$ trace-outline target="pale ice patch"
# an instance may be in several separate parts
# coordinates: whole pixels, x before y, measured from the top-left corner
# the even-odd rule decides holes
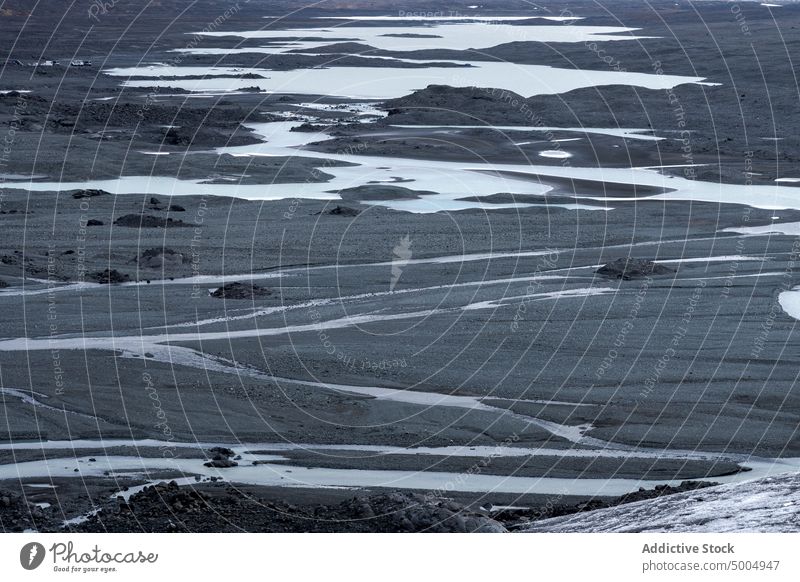
[[[211,38],[232,36],[244,39],[262,39],[272,45],[260,47],[261,51],[270,54],[278,54],[297,49],[311,51],[338,42],[357,42],[381,50],[400,52],[443,49],[454,50],[483,49],[509,42],[588,42],[638,40],[654,37],[632,34],[641,29],[617,26],[553,25],[519,26],[497,22],[458,22],[453,18],[448,22],[426,19],[424,24],[400,27],[392,26],[348,26],[325,28],[310,27],[279,30],[268,28],[246,31],[203,31],[195,34]],[[175,49],[176,53],[203,54],[204,47],[192,47],[184,49]],[[404,35],[415,34],[420,36],[398,36],[398,32]]]
[[[784,312],[796,320],[800,320],[800,285],[788,291],[781,292],[778,297],[779,303]]]
[[[700,257],[690,257],[674,259],[664,259],[652,261],[656,263],[671,264],[699,263],[712,262],[725,262],[729,261],[744,262],[762,262],[768,260],[768,257],[761,256],[733,255],[724,255],[720,256]]]
[[[540,19],[559,22],[581,20],[583,17],[571,16],[573,17],[561,16],[542,16],[538,15],[522,16],[483,16],[455,15],[449,16],[430,14],[403,14],[405,15],[379,16],[366,15],[350,16],[332,16],[316,17],[314,18],[325,20],[380,21],[429,21],[433,22],[460,21],[497,22],[503,22],[518,21],[534,19]],[[474,9],[479,8],[479,5],[471,5],[467,8]],[[407,30],[403,27],[402,31]]]
[[[483,129],[501,132],[523,131],[528,132],[570,132],[602,135],[647,141],[659,141],[665,138],[652,135],[652,130],[636,128],[609,128],[585,127],[526,126],[478,125],[425,125],[415,124],[401,125],[390,125],[390,127],[417,129],[434,129],[439,128],[462,129]],[[555,142],[562,142],[578,140],[583,138],[566,138],[551,140]],[[533,142],[521,142],[525,144]]]

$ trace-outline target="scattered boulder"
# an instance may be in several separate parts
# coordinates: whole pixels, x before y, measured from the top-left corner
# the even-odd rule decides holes
[[[236,461],[231,459],[235,453],[231,449],[224,447],[214,447],[208,451],[213,454],[212,458],[207,462],[203,466],[219,468],[228,468],[238,466]]]
[[[114,224],[118,226],[134,228],[157,228],[180,227],[192,226],[180,220],[169,218],[164,218],[150,215],[138,214],[127,214],[115,219]]]
[[[619,258],[605,265],[597,270],[596,273],[609,278],[616,279],[628,280],[675,273],[674,269],[644,259],[626,258]]]
[[[77,199],[91,198],[93,197],[111,195],[109,192],[103,190],[97,189],[82,189],[76,191],[72,193],[72,198]]]
[[[223,286],[210,293],[211,297],[222,299],[244,299],[251,300],[270,296],[272,292],[270,289],[259,286],[251,282],[233,282]]]
[[[1,279],[0,280],[0,289],[2,288],[6,288],[10,285],[7,282]]]
[[[204,466],[208,467],[219,468],[229,468],[238,466],[237,462],[227,458],[218,458],[216,457],[206,462],[205,461]]]
[[[97,272],[90,274],[87,278],[101,284],[117,284],[126,282],[131,280],[130,276],[120,272],[115,269],[106,269],[103,271]]]
[[[149,200],[148,205],[147,203],[147,208],[151,210],[162,211],[164,210],[164,207],[159,199],[153,196]]]
[[[336,207],[326,212],[326,214],[337,216],[358,216],[360,213],[360,211],[356,209],[337,205]]]

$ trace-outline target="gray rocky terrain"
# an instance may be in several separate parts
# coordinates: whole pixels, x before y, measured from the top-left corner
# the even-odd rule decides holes
[[[0,71],[0,131],[7,139],[0,170],[0,528],[6,531],[460,531],[595,531],[597,522],[585,515],[628,515],[643,503],[670,511],[667,495],[707,496],[705,486],[774,488],[769,475],[798,470],[797,321],[788,305],[797,275],[800,203],[725,203],[727,190],[798,176],[797,95],[790,55],[800,33],[800,6],[781,6],[780,19],[758,4],[742,6],[747,32],[726,3],[676,3],[654,10],[636,2],[578,2],[569,8],[588,26],[631,26],[645,39],[602,44],[619,70],[700,77],[710,84],[683,83],[668,91],[609,84],[552,95],[424,83],[410,94],[390,99],[355,99],[258,89],[196,96],[170,86],[171,76],[112,76],[106,69],[160,63],[241,71],[197,76],[258,83],[266,77],[249,69],[307,72],[323,67],[464,68],[466,60],[605,70],[610,65],[584,42],[503,42],[484,50],[388,51],[342,37],[315,52],[174,54],[229,7],[237,7],[216,30],[246,30],[266,12],[290,12],[289,2],[195,2],[175,19],[176,2],[150,6],[142,19],[139,3],[119,3],[92,18],[88,1],[59,12],[51,0],[35,5],[11,0],[0,8],[0,45],[8,59]],[[401,176],[378,174],[384,160],[537,166],[542,171],[521,176],[517,166],[503,172],[516,190],[471,191],[488,170],[466,170],[456,210],[416,212],[442,194]],[[676,188],[557,174],[555,169],[656,167],[678,180],[714,183],[724,202],[670,197]],[[389,5],[328,2],[283,20],[275,29],[338,25],[330,16],[394,13]],[[270,142],[254,124],[289,121],[303,146],[282,155],[241,155],[242,148]],[[256,49],[267,41],[222,35],[205,39],[204,48]],[[340,177],[362,159],[378,169],[359,183]],[[92,67],[28,65],[45,59],[90,58]],[[250,188],[243,198],[212,193],[229,184]],[[503,15],[529,14],[527,3],[504,2]],[[175,178],[190,186],[173,196],[159,181]],[[112,193],[119,177],[138,180],[132,192]],[[637,129],[638,136],[586,131],[595,128]],[[789,509],[781,529],[796,529],[796,509]],[[122,86],[128,80],[157,83],[148,87]],[[74,182],[58,191],[36,185]],[[466,10],[465,5],[442,3],[441,10]]]

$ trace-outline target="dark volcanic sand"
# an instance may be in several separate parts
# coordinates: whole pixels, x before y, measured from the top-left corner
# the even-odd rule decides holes
[[[37,406],[7,392],[1,396],[0,441],[164,437],[148,387],[154,386],[171,435],[178,441],[387,445],[404,446],[496,445],[514,436],[514,447],[594,448],[554,435],[530,418],[571,426],[591,424],[586,436],[623,446],[771,457],[800,457],[795,323],[778,305],[778,294],[799,283],[794,236],[742,237],[721,229],[800,220],[800,212],[689,202],[614,201],[610,212],[547,207],[414,215],[358,203],[388,195],[377,189],[344,193],[351,212],[332,212],[340,201],[252,202],[215,197],[92,196],[3,190],[0,259],[2,338],[43,339],[39,346],[0,352],[3,389],[34,390]],[[389,124],[532,125],[485,91],[434,89],[386,105],[392,114],[375,124],[349,125],[353,111],[310,112],[294,106],[315,96],[248,94],[192,100],[174,91],[125,88],[100,68],[163,61],[221,10],[217,2],[199,2],[172,24],[176,3],[148,9],[147,18],[134,19],[140,8],[124,2],[96,24],[86,19],[87,2],[74,8],[54,33],[52,3],[40,3],[29,20],[25,3],[11,1],[1,17],[0,44],[13,58],[92,58],[95,67],[44,70],[6,64],[0,73],[0,89],[30,89],[32,94],[0,95],[0,124],[16,124],[14,146],[0,171],[68,181],[142,175],[221,180],[232,176],[246,184],[324,181],[328,176],[305,157],[238,159],[213,153],[212,148],[257,141],[242,122],[270,121],[287,112],[317,115],[332,126],[330,140],[313,148],[332,152],[367,142],[369,154],[456,160],[562,164],[536,155],[555,139],[582,137],[563,144],[572,165],[637,166],[685,163],[674,110],[665,92],[607,87],[527,100],[546,126],[641,127],[667,139],[656,142],[568,132],[500,132],[490,129],[453,130],[445,136]],[[614,3],[614,11],[655,39],[608,46],[628,71],[652,72],[653,57],[671,74],[705,76],[722,87],[679,86],[675,91],[692,130],[692,161],[711,164],[696,171],[702,179],[770,184],[776,177],[797,175],[796,89],[778,29],[789,47],[796,39],[800,8],[786,6],[777,22],[762,8],[743,6],[753,34],[744,38],[726,3],[663,8],[664,23],[639,3]],[[337,506],[356,494],[386,494],[385,488],[344,491],[249,486],[240,488],[273,508],[251,521],[203,521],[204,508],[172,529],[148,503],[142,524],[114,506],[109,530],[407,530],[407,524],[369,518],[353,526],[349,519],[364,507]],[[484,474],[543,477],[709,480],[737,471],[735,460],[602,459],[541,456],[496,458]],[[464,473],[476,459],[431,455],[330,454],[312,450],[287,453],[288,465]],[[31,498],[54,504],[46,517],[1,526],[52,529],[118,490],[116,481],[58,478],[60,495]],[[594,69],[608,66],[583,44],[509,43],[476,57]],[[495,410],[471,410],[380,399],[288,380],[483,397]],[[539,514],[586,500],[586,496],[453,493],[450,497],[478,516],[480,504],[522,505]],[[599,266],[628,256],[650,260],[722,258],[669,264],[677,273],[623,282],[594,275]],[[269,66],[279,69],[330,64],[331,56],[285,55],[265,63],[261,54],[185,58],[184,65]],[[130,355],[114,338],[198,332],[222,336],[173,340],[174,349]],[[254,273],[271,293],[248,299],[210,297],[223,280],[176,280],[198,274],[247,283]],[[632,194],[628,188],[546,178],[559,204],[577,190],[616,197]],[[47,292],[47,285],[65,285],[113,268],[130,282]],[[181,228],[133,227],[114,224],[119,217],[143,215],[185,223]],[[590,24],[619,24],[593,2],[572,8]],[[247,3],[224,27],[239,31],[264,10]],[[477,253],[508,254],[489,259],[416,264],[419,259]],[[91,348],[50,350],[47,340],[99,339]],[[316,330],[314,324],[360,315],[385,319]],[[2,464],[40,459],[37,453],[3,451]],[[328,12],[308,11],[283,24],[304,27],[315,14],[340,13],[332,2]],[[391,269],[406,236],[412,252],[398,274]],[[218,359],[187,365],[185,347]],[[336,525],[307,524],[320,505]],[[257,337],[238,337],[228,332],[290,328]],[[241,513],[241,500],[222,497],[231,514]],[[436,51],[424,58],[459,59],[455,51]],[[171,249],[170,258],[153,262],[151,249]],[[425,194],[399,183],[398,198]],[[589,288],[606,289],[600,295],[560,295]],[[83,524],[83,530],[104,531],[102,518]],[[9,478],[0,488],[18,493],[20,482]],[[160,149],[183,155],[153,156],[138,153]],[[153,471],[152,479],[177,477],[174,471]],[[219,38],[217,46],[235,46],[241,39]],[[296,506],[291,517],[274,518],[288,505]],[[352,56],[332,66],[360,64]],[[549,249],[543,256],[514,256]]]

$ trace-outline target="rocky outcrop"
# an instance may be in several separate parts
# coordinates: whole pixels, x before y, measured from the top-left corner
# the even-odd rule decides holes
[[[131,276],[120,272],[115,269],[104,269],[106,270],[93,273],[88,275],[87,279],[94,281],[101,284],[117,284],[127,282],[131,280]]]
[[[482,511],[473,511],[456,502],[438,499],[416,493],[394,492],[377,495],[361,495],[333,505],[312,504],[300,505],[256,497],[252,492],[212,479],[213,483],[206,482],[189,487],[180,487],[174,482],[151,485],[127,499],[120,498],[97,515],[77,527],[76,531],[129,531],[134,523],[137,531],[165,532],[174,531],[206,532],[213,531],[287,532],[480,532],[506,532],[505,527]]]
[[[46,512],[44,508],[32,502],[28,502],[25,497],[5,490],[0,490],[0,531],[7,532],[21,532],[27,529],[42,529],[47,520]]]
[[[388,117],[380,123],[395,124],[439,124],[444,125],[475,124],[477,119],[479,123],[505,125],[531,125],[532,111],[521,108],[528,101],[522,96],[506,90],[466,87],[452,87],[445,85],[430,85],[423,89],[402,97],[384,102],[383,107],[388,110]]]
[[[203,464],[207,467],[224,468],[236,467],[238,464],[235,459],[231,459],[236,454],[231,449],[223,447],[213,447],[209,451],[211,459]]]
[[[82,189],[72,193],[72,198],[76,199],[80,199],[89,198],[100,196],[107,196],[112,194],[103,190],[97,189]]]

